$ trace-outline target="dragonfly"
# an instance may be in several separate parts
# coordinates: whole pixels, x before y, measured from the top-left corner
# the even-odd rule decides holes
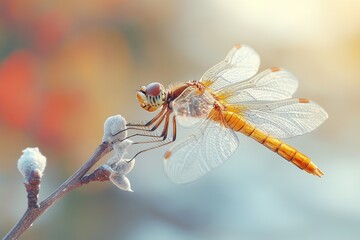
[[[137,144],[158,142],[155,146],[140,151],[133,158],[141,153],[173,143],[177,139],[177,125],[196,128],[190,135],[176,143],[164,154],[164,168],[167,175],[173,182],[181,184],[192,182],[221,165],[233,155],[240,144],[236,133],[241,133],[253,139],[304,171],[319,177],[324,174],[307,156],[282,140],[304,134],[315,129],[327,119],[328,115],[325,110],[314,102],[304,98],[291,98],[298,86],[298,81],[290,72],[282,68],[274,67],[257,74],[260,64],[260,57],[252,48],[246,45],[237,44],[230,51],[224,60],[207,70],[200,79],[172,85],[165,89],[163,85],[157,82],[141,87],[137,92],[137,98],[141,107],[149,112],[160,110],[151,120],[145,123],[127,124],[127,130],[138,130],[133,134],[127,137],[141,136],[153,138],[149,141],[135,142]],[[157,131],[162,127],[161,134]]]

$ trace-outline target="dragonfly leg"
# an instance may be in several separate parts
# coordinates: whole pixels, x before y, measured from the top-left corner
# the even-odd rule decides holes
[[[166,140],[168,132],[169,123],[169,119],[171,112],[172,111],[168,111],[166,114],[166,116],[163,130],[161,134],[161,135],[158,136],[154,135],[148,135],[150,136],[158,138],[163,138],[159,140],[146,141],[140,142],[135,142],[132,144],[139,144],[150,143],[161,142],[165,140]]]
[[[151,129],[151,131],[155,131],[165,119],[165,122],[163,130],[161,134],[162,135],[147,134],[143,133],[139,133],[133,134],[121,140],[122,141],[123,141],[130,138],[138,136],[145,137],[159,138],[163,138],[162,140],[152,141],[140,142],[136,142],[132,144],[149,143],[150,143],[162,141],[166,139],[168,128],[169,117],[171,113],[170,111],[167,111],[159,120],[157,124]]]
[[[168,109],[167,105],[164,105],[159,113],[152,119],[146,123],[145,124],[127,123],[126,126],[132,127],[136,127],[145,128],[149,127],[153,124],[163,115],[164,115],[165,111]]]
[[[176,116],[173,116],[172,122],[173,134],[172,139],[168,141],[163,140],[161,140],[165,142],[161,144],[147,149],[145,149],[141,151],[136,154],[129,160],[126,162],[130,162],[136,157],[142,153],[167,145],[174,142],[176,139]]]
[[[165,111],[167,108],[165,105],[162,109],[155,117],[145,124],[133,124],[129,123],[125,125],[128,127],[112,135],[115,136],[125,131],[130,130],[136,130],[147,131],[151,132],[156,130],[163,120],[165,115]],[[149,127],[157,121],[159,120],[159,122],[151,129],[145,129]]]

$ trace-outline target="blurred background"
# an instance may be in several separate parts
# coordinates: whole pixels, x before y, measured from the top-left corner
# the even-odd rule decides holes
[[[68,195],[38,219],[32,227],[23,235],[22,239],[245,239],[360,239],[360,161],[357,149],[359,145],[360,63],[360,4],[359,0],[325,1],[310,0],[300,1],[276,0],[271,1],[209,0],[192,1],[138,0],[48,1],[0,0],[0,236],[4,235],[21,217],[26,207],[26,195],[16,163],[24,148],[38,146],[48,161],[40,195],[41,200],[48,195],[88,158],[101,141],[104,120],[110,115],[121,114],[129,121],[146,120],[154,116],[139,107],[135,95],[139,86],[158,81],[166,85],[200,78],[207,69],[224,58],[234,44],[241,43],[252,46],[262,58],[261,70],[276,66],[287,68],[300,80],[300,87],[295,96],[313,99],[328,111],[330,118],[316,131],[287,141],[310,156],[326,175],[320,179],[308,175],[249,138],[240,135],[241,146],[226,164],[196,182],[182,186],[171,183],[163,172],[162,159],[166,148],[138,156],[134,170],[129,175],[134,193],[120,191],[110,183],[97,183],[86,186]]]

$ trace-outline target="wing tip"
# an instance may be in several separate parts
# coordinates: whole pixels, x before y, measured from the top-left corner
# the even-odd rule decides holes
[[[322,118],[323,120],[321,121],[325,121],[329,117],[327,112],[319,105],[315,102],[311,100],[304,98],[300,98],[296,100],[300,103],[308,104],[312,104],[315,105],[318,109],[318,114],[322,114]]]
[[[164,160],[168,160],[172,154],[172,153],[170,150],[166,152],[164,156]]]
[[[239,43],[237,44],[236,45],[235,43],[234,48],[238,49],[242,47],[243,46]]]
[[[310,103],[310,100],[305,98],[299,98],[298,101],[300,103]]]
[[[273,72],[277,72],[282,70],[282,68],[278,67],[273,67],[269,69]]]

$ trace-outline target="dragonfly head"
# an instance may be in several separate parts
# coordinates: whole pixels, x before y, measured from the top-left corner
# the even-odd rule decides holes
[[[157,82],[153,82],[155,83],[151,83],[146,86],[142,86],[137,92],[137,98],[139,102],[141,107],[150,112],[152,112],[156,110],[164,104],[166,97],[166,91],[162,84],[161,84]]]

